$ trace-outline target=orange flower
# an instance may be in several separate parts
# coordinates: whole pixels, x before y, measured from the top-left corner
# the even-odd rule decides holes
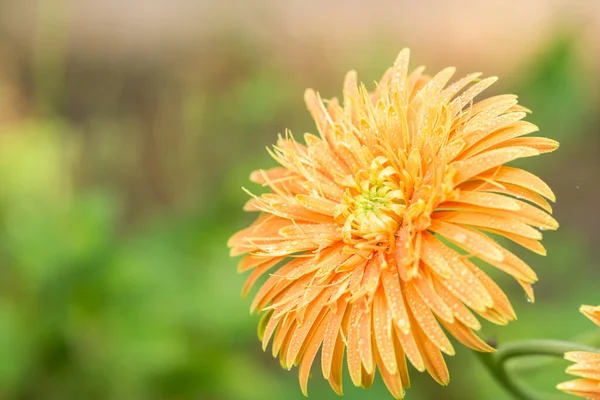
[[[593,400],[600,400],[600,354],[585,352],[570,352],[565,354],[565,359],[576,363],[566,369],[567,373],[584,378],[562,383],[557,386],[558,389],[574,395]],[[600,306],[595,307],[589,306],[582,306],[580,311],[589,318],[600,327]]]
[[[309,371],[320,348],[323,375],[338,394],[342,393],[343,356],[347,349],[347,365],[354,386],[370,387],[378,369],[394,398],[402,398],[409,381],[406,359],[419,371],[427,370],[436,381],[445,386],[450,379],[442,353],[453,355],[455,351],[441,325],[460,342],[478,351],[494,351],[472,332],[481,326],[471,310],[496,324],[506,324],[516,316],[503,291],[469,259],[475,256],[514,277],[533,300],[531,284],[537,280],[535,271],[484,233],[501,235],[539,254],[545,254],[539,230],[558,228],[545,197],[555,201],[551,188],[530,172],[502,165],[513,160],[556,150],[557,142],[541,137],[521,137],[538,130],[533,124],[522,121],[528,110],[518,105],[515,95],[498,95],[474,104],[473,99],[498,79],[494,77],[479,80],[480,73],[471,74],[447,86],[455,70],[448,67],[432,77],[423,74],[423,66],[408,74],[409,51],[405,48],[371,94],[362,84],[358,86],[354,70],[345,77],[343,106],[335,99],[323,102],[313,90],[306,90],[305,100],[321,136],[305,134],[305,145],[299,143],[288,133],[279,139],[271,154],[281,167],[253,172],[250,179],[271,189],[267,194],[252,197],[244,209],[263,213],[250,227],[235,234],[229,242],[233,255],[246,254],[239,266],[239,272],[253,270],[243,290],[245,296],[262,275],[274,269],[256,294],[250,310],[264,312],[258,330],[265,350],[272,339],[272,352],[286,369],[299,365],[300,388],[306,394]]]

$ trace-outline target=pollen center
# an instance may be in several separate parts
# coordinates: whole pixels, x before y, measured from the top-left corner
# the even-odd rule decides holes
[[[373,186],[369,192],[365,192],[355,197],[354,201],[355,203],[355,210],[354,215],[357,216],[372,214],[381,215],[382,209],[389,207],[390,203],[389,199],[386,199],[385,192],[385,188]]]
[[[342,203],[336,209],[336,219],[342,226],[343,237],[346,242],[354,242],[358,239],[365,239],[376,243],[385,241],[393,237],[398,228],[405,210],[405,202],[404,195],[394,169],[386,165],[386,160],[382,157],[372,161],[371,167],[367,170],[362,170],[354,177],[348,176],[343,180],[342,184],[346,189]]]

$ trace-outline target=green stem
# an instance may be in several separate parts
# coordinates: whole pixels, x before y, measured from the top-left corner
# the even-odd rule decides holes
[[[554,340],[530,340],[524,341],[508,343],[502,346],[494,353],[477,353],[483,363],[502,386],[519,400],[539,400],[552,398],[552,396],[545,393],[541,393],[517,382],[509,372],[507,366],[507,362],[514,358],[529,356],[550,356],[563,358],[565,352],[577,351],[600,352],[600,350],[587,346],[574,343]]]
[[[554,356],[563,358],[566,352],[575,351],[599,352],[598,349],[588,346],[565,341],[553,340],[528,340],[523,341],[508,343],[499,348],[495,355],[498,363],[504,363],[512,358],[524,356]]]
[[[517,399],[522,400],[538,400],[542,398],[539,394],[526,387],[522,386],[512,379],[503,366],[497,364],[495,360],[494,353],[476,353],[477,355],[488,370],[499,384]]]
[[[556,364],[560,363],[563,359],[547,357],[537,358],[538,357],[527,360],[522,360],[522,362],[511,365],[511,372],[518,375],[522,373],[526,373],[527,371],[547,369],[548,368],[555,368]],[[589,346],[598,348],[600,345],[600,336],[595,330],[577,336],[569,340],[574,343],[578,343]]]

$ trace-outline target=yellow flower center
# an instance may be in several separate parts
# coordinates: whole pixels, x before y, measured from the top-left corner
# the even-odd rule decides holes
[[[343,239],[348,243],[353,243],[360,238],[376,243],[385,241],[393,237],[402,221],[406,205],[402,188],[395,169],[389,165],[388,160],[384,157],[379,157],[373,160],[369,169],[359,171],[355,177],[347,176],[340,184],[347,189],[342,202],[335,211],[336,220],[342,225]]]

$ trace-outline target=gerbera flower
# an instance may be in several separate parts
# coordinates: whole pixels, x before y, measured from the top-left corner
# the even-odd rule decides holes
[[[262,212],[252,225],[236,234],[229,240],[232,255],[246,254],[239,265],[239,272],[252,271],[242,293],[247,294],[262,275],[272,271],[255,296],[250,310],[264,313],[258,327],[264,350],[272,340],[272,352],[286,369],[298,365],[301,388],[306,395],[309,372],[320,348],[322,373],[337,393],[341,395],[344,351],[353,384],[369,388],[378,369],[393,397],[402,398],[409,381],[406,358],[419,371],[427,370],[436,381],[446,386],[450,378],[442,353],[453,355],[455,351],[444,330],[469,347],[482,352],[494,350],[472,333],[481,326],[472,311],[497,324],[506,324],[516,316],[504,292],[470,260],[475,256],[514,277],[533,300],[531,284],[537,280],[535,271],[484,233],[501,235],[539,254],[545,254],[539,229],[556,229],[558,225],[545,198],[555,201],[551,188],[530,172],[502,165],[513,160],[555,150],[558,142],[540,137],[521,137],[538,130],[533,124],[522,121],[528,110],[518,105],[515,95],[500,95],[475,103],[473,99],[498,79],[494,77],[479,80],[480,73],[471,74],[447,86],[456,69],[448,67],[432,77],[423,74],[423,66],[408,72],[409,51],[405,48],[371,94],[352,71],[345,77],[343,106],[335,98],[324,102],[313,90],[306,90],[305,101],[321,135],[306,134],[302,145],[288,132],[269,153],[282,166],[252,173],[251,180],[268,187],[271,192],[251,198],[244,210]]]
[[[576,363],[567,368],[567,373],[583,378],[566,382],[558,385],[557,388],[568,393],[578,396],[593,400],[600,400],[600,354],[585,352],[570,352],[565,354],[565,359]],[[580,311],[589,318],[600,327],[600,306],[595,307],[589,306],[582,306]]]

